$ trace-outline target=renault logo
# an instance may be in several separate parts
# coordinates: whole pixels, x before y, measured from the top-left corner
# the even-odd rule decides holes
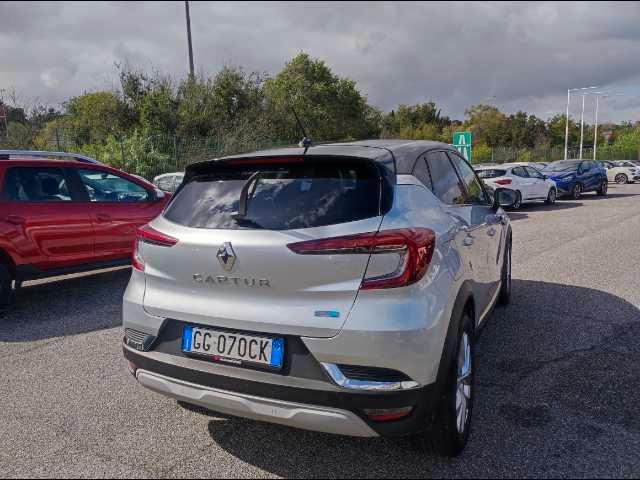
[[[230,242],[226,242],[222,245],[221,245],[217,253],[217,257],[221,265],[226,272],[231,272],[234,266],[236,258],[235,252],[233,251],[232,246]]]

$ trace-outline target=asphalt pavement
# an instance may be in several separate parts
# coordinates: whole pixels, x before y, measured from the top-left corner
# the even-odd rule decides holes
[[[279,426],[184,409],[171,400],[139,387],[126,369],[121,350],[121,298],[128,280],[128,269],[28,286],[18,294],[15,305],[0,313],[0,477],[477,477],[640,477],[640,193],[640,185],[613,186],[605,199],[588,194],[578,201],[560,201],[556,206],[532,205],[512,214],[514,238],[513,260],[514,296],[511,306],[497,309],[481,334],[473,427],[468,448],[458,459],[444,460],[418,451],[405,439],[355,439],[301,431]]]

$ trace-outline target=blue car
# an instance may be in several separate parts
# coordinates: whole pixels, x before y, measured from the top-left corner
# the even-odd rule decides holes
[[[601,163],[589,160],[565,160],[554,162],[545,167],[542,172],[545,176],[556,183],[558,197],[570,197],[577,200],[584,192],[595,191],[599,195],[603,196],[607,194],[608,188],[607,174]]]

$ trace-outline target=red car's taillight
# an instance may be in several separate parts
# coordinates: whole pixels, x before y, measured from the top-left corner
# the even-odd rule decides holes
[[[501,180],[496,180],[495,183],[499,185],[508,185],[512,183],[512,180],[510,179],[499,179]]]
[[[172,237],[157,231],[148,225],[145,225],[137,230],[132,258],[132,267],[140,272],[144,272],[145,268],[145,262],[141,252],[140,244],[145,243],[165,247],[170,247],[176,244],[178,240]]]
[[[417,282],[425,275],[430,264],[435,246],[435,234],[432,230],[423,228],[408,228],[367,233],[287,244],[289,249],[298,254],[307,255],[362,254],[378,255],[383,254],[394,254],[398,256],[397,268],[393,271],[372,276],[365,274],[361,287],[363,289],[373,289],[392,288],[410,285]],[[371,268],[371,263],[366,270]]]

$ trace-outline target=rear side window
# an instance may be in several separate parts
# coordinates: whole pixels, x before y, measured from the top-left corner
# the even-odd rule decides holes
[[[466,160],[456,154],[450,153],[449,156],[454,164],[467,191],[468,199],[469,203],[482,205],[487,203],[487,199],[484,190],[480,181],[472,168]]]
[[[523,178],[528,178],[529,176],[525,169],[522,167],[516,167],[512,169],[513,176],[514,175]]]
[[[380,203],[381,191],[379,174],[375,165],[360,163],[350,164],[345,161],[338,163],[302,163],[276,167],[240,165],[236,167],[222,166],[208,174],[199,175],[187,183],[172,200],[164,215],[170,221],[187,227],[214,229],[262,229],[277,230],[298,229],[330,225],[365,219],[380,215]],[[240,213],[240,200],[245,190],[246,212]]]
[[[5,176],[4,187],[3,189],[5,198],[12,201],[25,202],[67,202],[72,201],[71,195],[63,170],[59,168],[41,167],[15,167],[9,169]]]
[[[448,157],[444,152],[434,152],[427,155],[427,163],[430,171],[433,184],[433,192],[443,203],[451,205],[466,203],[466,199],[460,184],[459,178]]]
[[[431,190],[433,190],[432,183],[428,169],[426,163],[425,157],[420,157],[417,161],[413,171],[413,175],[421,181],[425,186]]]

